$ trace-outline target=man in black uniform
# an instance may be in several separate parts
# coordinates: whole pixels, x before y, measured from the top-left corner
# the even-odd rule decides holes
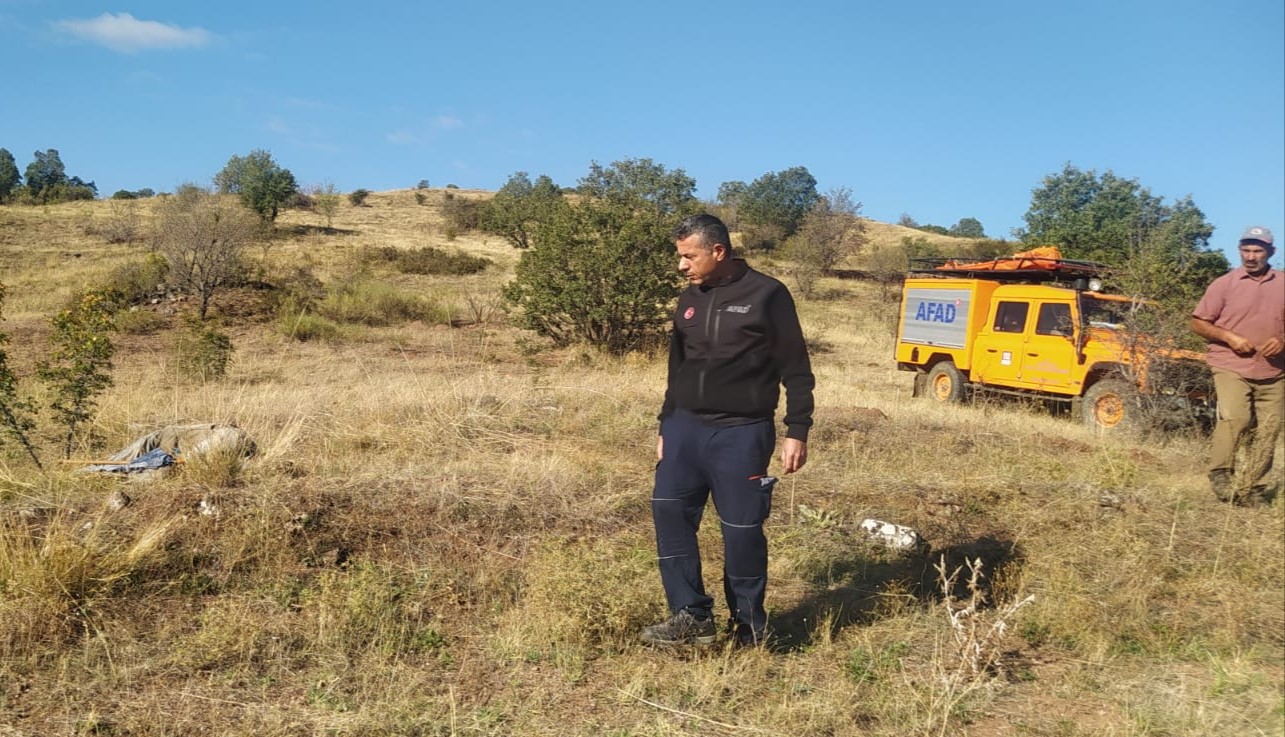
[[[706,214],[686,218],[674,231],[680,269],[690,284],[679,296],[670,348],[668,382],[660,418],[653,510],[661,577],[672,617],[642,630],[642,640],[656,645],[709,643],[714,640],[713,601],[704,591],[697,533],[710,492],[721,524],[725,556],[724,591],[731,614],[731,634],[740,646],[762,643],[768,622],[764,604],[767,568],[767,543],[762,526],[769,515],[774,478],[767,473],[776,438],[774,418],[782,383],[786,389],[785,437],[780,458],[785,475],[802,468],[807,458],[806,438],[812,422],[814,378],[792,297],[783,283],[754,270],[734,255],[726,226],[716,217]]]

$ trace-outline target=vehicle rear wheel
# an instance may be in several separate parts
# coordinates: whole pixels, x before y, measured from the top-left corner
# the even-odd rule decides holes
[[[950,360],[945,360],[934,365],[927,374],[926,382],[927,386],[927,396],[939,402],[946,403],[956,403],[962,401],[966,382],[963,376]]]
[[[1103,379],[1092,385],[1084,394],[1082,405],[1082,418],[1085,425],[1091,428],[1109,432],[1132,429],[1137,426],[1141,408],[1136,387],[1129,382],[1119,379]]]

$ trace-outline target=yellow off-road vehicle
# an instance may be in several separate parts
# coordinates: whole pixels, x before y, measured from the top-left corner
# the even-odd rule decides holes
[[[1197,417],[1207,412],[1212,391],[1203,357],[1198,353],[1166,347],[1149,337],[1123,328],[1127,317],[1141,306],[1138,301],[1099,292],[1105,269],[1100,264],[1063,260],[1054,248],[1044,248],[993,261],[965,263],[955,259],[916,260],[904,283],[895,355],[898,369],[915,372],[914,394],[945,402],[959,402],[973,391],[980,390],[1068,402],[1073,415],[1089,425],[1106,431],[1137,426],[1145,415]]]

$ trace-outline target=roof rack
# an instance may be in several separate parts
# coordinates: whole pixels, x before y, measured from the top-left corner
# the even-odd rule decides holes
[[[1012,282],[1044,282],[1067,283],[1082,279],[1105,277],[1109,268],[1104,264],[1096,262],[1044,257],[1013,256],[980,261],[975,258],[957,257],[910,258],[910,272],[917,274],[974,278]]]

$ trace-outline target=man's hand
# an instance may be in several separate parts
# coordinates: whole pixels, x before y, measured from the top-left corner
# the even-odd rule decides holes
[[[1225,337],[1225,341],[1230,348],[1239,355],[1244,356],[1249,356],[1254,354],[1256,350],[1254,345],[1251,342],[1239,335],[1228,331]]]
[[[1237,354],[1243,356],[1249,356],[1254,354],[1256,350],[1254,344],[1230,330],[1218,327],[1206,320],[1193,316],[1189,323],[1191,330],[1208,341],[1222,342]]]
[[[800,469],[805,465],[807,458],[807,447],[806,442],[791,438],[786,438],[782,446],[781,459],[784,474],[790,474]]]
[[[1260,346],[1259,350],[1264,357],[1271,358],[1281,353],[1285,348],[1285,342],[1279,338],[1274,337],[1269,339]]]
[[[658,436],[656,451],[657,460],[659,461],[663,459],[663,436]]]

